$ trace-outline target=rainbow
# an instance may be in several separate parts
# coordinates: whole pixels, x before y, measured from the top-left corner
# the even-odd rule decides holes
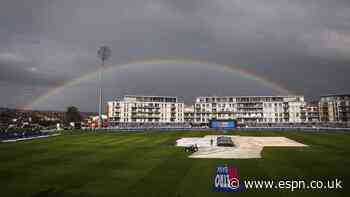
[[[127,63],[114,65],[105,67],[106,68],[101,68],[59,85],[51,89],[43,94],[39,96],[31,102],[27,104],[22,108],[26,109],[30,109],[34,106],[38,106],[41,103],[48,99],[52,96],[62,91],[66,88],[76,85],[82,82],[93,78],[99,73],[100,69],[105,69],[105,71],[110,71],[117,68],[140,64],[142,65],[169,64],[200,64],[212,66],[227,72],[238,74],[251,80],[253,80],[263,85],[276,91],[282,95],[291,95],[296,94],[287,88],[271,80],[266,77],[259,75],[253,72],[242,68],[241,66],[235,65],[218,64],[200,60],[176,59],[149,59],[147,60],[135,61],[131,61]]]

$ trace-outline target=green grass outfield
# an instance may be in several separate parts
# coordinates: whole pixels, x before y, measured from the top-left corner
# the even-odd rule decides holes
[[[218,134],[218,132],[158,132],[146,133],[142,132],[124,133],[66,133],[57,137],[13,143],[0,143],[0,196],[82,196],[86,197],[95,196],[144,196],[187,197],[201,196],[254,196],[258,195],[267,196],[350,196],[350,133],[268,132],[233,132],[233,134],[256,136],[285,136],[311,146],[306,148],[264,148],[262,159],[237,160],[209,159],[190,159],[182,148],[174,146],[175,140],[180,137],[193,136],[202,136],[208,134]],[[241,178],[245,179],[276,180],[322,180],[339,178],[342,182],[343,190],[306,190],[292,192],[288,190],[279,191],[275,190],[251,190],[241,193],[211,193],[215,167],[223,164],[232,164],[239,167]]]

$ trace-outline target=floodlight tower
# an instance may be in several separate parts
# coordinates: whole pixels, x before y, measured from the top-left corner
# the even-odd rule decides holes
[[[99,85],[98,89],[99,101],[99,106],[98,110],[99,114],[98,124],[98,128],[102,128],[103,124],[102,115],[102,79],[102,70],[104,66],[104,62],[111,56],[111,49],[107,46],[103,46],[99,48],[98,52],[98,56],[102,62],[101,67],[99,70]]]

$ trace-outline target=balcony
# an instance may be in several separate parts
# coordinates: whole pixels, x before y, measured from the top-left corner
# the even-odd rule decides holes
[[[150,116],[140,115],[136,115],[131,117],[133,119],[160,119],[160,117],[156,116]]]

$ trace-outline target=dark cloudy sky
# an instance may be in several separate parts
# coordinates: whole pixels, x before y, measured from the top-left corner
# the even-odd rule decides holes
[[[112,56],[107,65],[113,65],[149,59],[177,59],[200,60],[218,64],[235,65],[268,79],[310,99],[325,94],[350,92],[350,0],[344,0],[218,0],[34,0],[1,0],[0,13],[0,107],[20,107],[27,106],[46,92],[77,77],[96,70],[99,62],[96,56],[96,49],[104,43],[112,48]],[[105,74],[104,89],[105,101],[124,94],[175,95],[182,96],[188,102],[196,95],[263,95],[280,93],[253,80],[206,65],[175,63],[163,65],[134,65],[117,69]],[[65,89],[30,106],[37,109],[63,109],[68,105],[78,105],[84,111],[96,111],[96,92],[97,81],[93,78]]]

